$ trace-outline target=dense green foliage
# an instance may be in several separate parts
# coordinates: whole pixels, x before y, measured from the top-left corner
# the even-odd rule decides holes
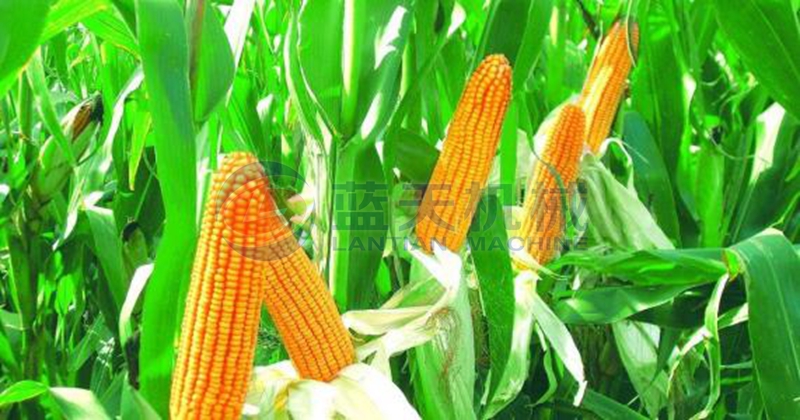
[[[576,244],[541,272],[541,279],[516,278],[507,249],[475,246],[463,255],[469,282],[454,303],[455,323],[443,352],[429,344],[392,358],[393,380],[424,418],[728,418],[800,419],[800,2],[793,0],[185,0],[0,0],[0,418],[166,418],[174,354],[197,236],[198,205],[220,154],[243,149],[302,177],[271,175],[288,218],[303,212],[286,201],[299,193],[314,200],[312,215],[295,228],[331,286],[341,311],[377,307],[414,278],[410,256],[401,247],[414,214],[412,185],[426,184],[465,81],[484,55],[502,52],[513,65],[513,92],[492,177],[470,234],[470,244],[506,241],[509,218],[497,217],[521,202],[537,131],[552,110],[579,93],[600,36],[619,18],[639,22],[641,39],[630,85],[605,156],[584,158],[580,202],[569,231]],[[266,315],[260,332],[256,363],[263,366],[286,357]],[[380,185],[383,204],[363,205],[367,191],[340,201],[337,185]],[[347,219],[362,217],[388,221],[385,226],[336,231]],[[444,377],[452,388],[437,386]]]

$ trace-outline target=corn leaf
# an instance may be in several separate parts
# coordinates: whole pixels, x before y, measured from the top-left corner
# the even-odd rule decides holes
[[[579,405],[583,397],[585,391],[588,385],[584,371],[584,364],[580,353],[570,332],[547,304],[542,299],[535,291],[532,297],[532,310],[536,324],[550,345],[552,349],[578,384],[578,389],[573,400],[573,405]]]
[[[615,340],[621,360],[633,385],[643,402],[650,417],[657,417],[658,413],[667,403],[668,379],[665,372],[657,370],[657,351],[660,334],[658,327],[648,324],[626,321],[612,324]]]
[[[644,420],[646,418],[624,405],[593,390],[588,390],[582,402],[582,406],[590,410],[604,420]]]
[[[45,25],[51,2],[47,0],[33,0],[21,2],[14,0],[1,0],[0,5],[0,97],[4,96],[16,80],[17,76],[28,61],[35,50],[39,45],[39,40]]]
[[[136,39],[128,26],[116,10],[112,8],[107,8],[88,17],[83,20],[83,24],[93,33],[102,39],[107,41],[127,51],[137,57],[139,56],[139,47]]]
[[[684,71],[682,57],[678,55],[679,41],[675,27],[675,3],[671,1],[649,1],[640,3],[638,12],[641,36],[636,74],[632,78],[632,89],[633,106],[642,116],[648,124],[661,152],[668,172],[675,180],[682,140],[687,118],[686,95],[682,79]]]
[[[513,400],[519,389],[509,392],[498,392],[503,385],[513,386],[524,382],[527,371],[510,371],[509,361],[512,348],[512,336],[516,327],[514,321],[515,298],[514,293],[514,277],[506,245],[508,241],[503,216],[503,208],[495,194],[483,197],[469,233],[468,239],[471,246],[471,253],[479,283],[487,321],[489,354],[491,371],[487,397],[490,412],[486,415],[493,415]],[[511,379],[510,375],[520,375],[524,376]],[[493,245],[494,240],[502,246]],[[525,333],[530,334],[529,328]]]
[[[65,29],[97,13],[105,10],[111,7],[111,3],[107,0],[60,0],[54,4],[47,18],[47,21],[39,42],[44,43]]]
[[[196,236],[197,211],[196,164],[195,141],[189,85],[189,52],[182,11],[176,2],[169,0],[137,0],[136,5],[139,42],[141,48],[146,87],[150,98],[149,108],[152,114],[159,182],[164,200],[167,223],[156,257],[154,272],[148,284],[144,305],[140,359],[149,361],[142,365],[141,375],[142,393],[162,416],[166,416],[170,390],[170,379],[173,363],[175,332],[181,318],[183,298],[188,282]]]
[[[796,117],[800,119],[800,29],[796,15],[793,11],[789,0],[715,0],[717,17],[721,28],[725,33],[736,51],[756,77],[777,101]]]
[[[738,265],[743,272],[746,286],[749,309],[749,330],[754,361],[761,397],[770,418],[796,418],[800,417],[800,346],[800,306],[796,305],[800,297],[800,259],[791,245],[781,233],[774,230],[769,230],[732,247]]]
[[[47,392],[48,387],[39,382],[28,380],[15,383],[3,390],[0,394],[0,408],[8,407],[13,404],[25,401],[39,396]]]
[[[676,285],[698,285],[713,282],[726,272],[725,265],[721,262],[722,256],[722,249],[682,249],[680,250],[649,250],[625,252],[618,252],[600,256],[591,251],[578,251],[568,254],[555,263],[556,267],[571,265],[589,269],[596,273],[612,276],[628,281],[633,284],[643,286]]]
[[[571,324],[598,324],[611,323],[623,320],[643,311],[669,302],[692,286],[637,286],[603,287],[592,289],[575,291],[573,296],[559,301],[554,308],[559,317],[563,322]]]
[[[659,150],[656,142],[643,118],[635,110],[625,114],[623,139],[628,146],[634,169],[635,186],[640,199],[650,208],[655,220],[667,236],[676,243],[680,244],[680,234],[678,216],[676,211],[671,179]]]
[[[103,420],[111,418],[93,392],[84,389],[63,387],[51,387],[50,392],[54,400],[62,415],[68,420],[91,419]]]
[[[234,63],[231,48],[221,23],[211,2],[200,2],[205,9],[200,15],[201,22],[199,33],[194,34],[190,42],[195,55],[191,70],[192,93],[194,104],[194,117],[196,122],[202,122],[206,120],[214,109],[226,96],[232,84],[234,75]]]
[[[334,295],[339,306],[343,308],[362,309],[375,306],[378,302],[378,294],[375,280],[387,238],[388,224],[388,194],[382,166],[376,149],[368,142],[359,140],[347,144],[338,159],[334,189],[333,216],[334,228],[331,253],[334,263],[330,276],[333,280],[334,288]]]
[[[780,223],[786,209],[800,194],[800,188],[791,182],[792,172],[800,157],[800,150],[797,146],[797,140],[800,135],[800,120],[787,113],[779,105],[773,105],[757,119],[755,139],[755,157],[750,172],[750,176],[740,202],[734,231],[737,238],[744,239],[754,235],[773,225]]]
[[[116,225],[113,212],[108,209],[93,206],[86,209],[86,213],[92,233],[95,253],[99,259],[112,296],[117,314],[122,307],[128,287],[130,275],[126,270],[123,263],[122,243]]]

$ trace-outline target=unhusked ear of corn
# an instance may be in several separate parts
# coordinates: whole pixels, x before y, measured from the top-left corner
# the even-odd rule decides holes
[[[616,22],[604,39],[592,64],[582,91],[580,101],[586,116],[587,132],[587,142],[593,153],[597,153],[602,143],[609,135],[620,103],[624,94],[626,82],[632,66],[632,54],[635,54],[638,47],[639,29],[635,23],[629,26],[624,23]]]
[[[559,250],[565,229],[565,219],[564,204],[577,179],[581,155],[584,147],[585,117],[580,107],[568,103],[560,110],[548,135],[541,159],[535,166],[533,174],[529,181],[523,209],[523,219],[519,239],[523,241],[525,249],[541,265],[548,264]]]
[[[355,359],[355,350],[349,334],[343,323],[335,303],[319,273],[277,211],[272,211],[267,220],[269,243],[267,247],[266,286],[265,303],[290,357],[300,377],[322,381],[330,381],[345,367],[353,363]]]
[[[55,137],[50,137],[42,145],[37,163],[34,169],[31,185],[33,194],[39,203],[46,203],[65,187],[72,171],[72,165],[69,161],[65,152],[57,142]],[[89,147],[92,138],[98,130],[103,117],[103,105],[101,96],[98,94],[76,106],[64,119],[62,123],[65,134],[70,141],[71,152],[76,160],[80,160]]]
[[[487,182],[500,137],[501,129],[511,93],[511,67],[503,55],[491,55],[483,60],[469,80],[458,104],[444,142],[442,153],[438,160],[419,209],[416,231],[421,247],[431,253],[433,239],[456,253],[463,245],[483,188]]]
[[[272,206],[265,184],[265,174],[254,156],[243,153],[235,153],[226,156],[213,178],[203,218],[183,320],[177,362],[173,376],[170,407],[172,419],[236,419],[240,417],[252,367],[261,310],[265,289],[264,274],[268,261],[264,246],[269,236],[267,212]],[[176,221],[181,224],[192,221]]]

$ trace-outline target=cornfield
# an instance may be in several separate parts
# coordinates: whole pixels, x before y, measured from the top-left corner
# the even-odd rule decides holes
[[[0,0],[0,419],[772,419],[800,420],[800,0]]]

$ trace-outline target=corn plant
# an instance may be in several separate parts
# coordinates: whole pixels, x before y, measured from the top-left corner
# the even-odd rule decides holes
[[[790,0],[0,0],[0,419],[231,419],[244,418],[605,419],[800,418],[800,1]]]

